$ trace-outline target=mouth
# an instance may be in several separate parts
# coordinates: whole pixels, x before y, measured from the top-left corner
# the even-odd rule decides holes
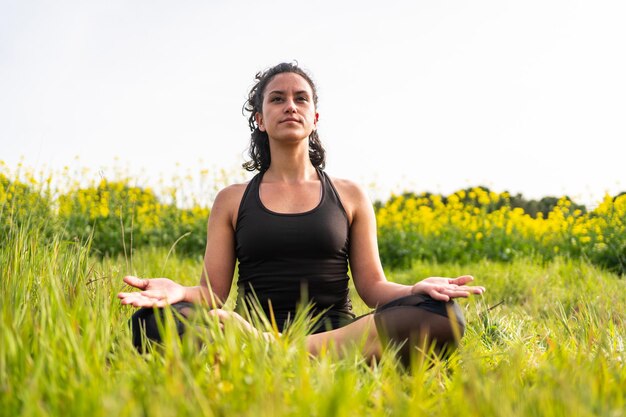
[[[284,119],[279,123],[282,123],[293,122],[300,123],[300,120],[296,118],[290,118],[292,117]]]

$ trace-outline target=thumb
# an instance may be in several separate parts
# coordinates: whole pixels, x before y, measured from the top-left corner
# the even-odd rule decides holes
[[[146,289],[149,283],[149,279],[142,279],[135,276],[125,276],[123,279],[124,282],[129,285],[136,288],[142,289]]]
[[[450,279],[450,284],[460,285],[464,285],[474,280],[474,277],[470,275],[463,275],[451,280]]]

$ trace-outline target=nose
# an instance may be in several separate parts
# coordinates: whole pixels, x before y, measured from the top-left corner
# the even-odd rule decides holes
[[[297,107],[295,102],[294,100],[290,98],[285,101],[285,112],[290,113],[294,113],[297,111]]]

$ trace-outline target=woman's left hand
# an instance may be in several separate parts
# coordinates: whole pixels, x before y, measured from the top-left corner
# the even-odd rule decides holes
[[[434,299],[442,301],[448,301],[451,299],[459,297],[468,297],[472,294],[484,294],[485,288],[481,286],[472,286],[466,285],[475,279],[469,275],[464,275],[456,278],[433,277],[427,278],[413,285],[411,289],[411,294],[424,294],[428,295]]]

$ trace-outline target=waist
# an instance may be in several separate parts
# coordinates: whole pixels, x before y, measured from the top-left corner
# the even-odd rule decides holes
[[[300,274],[296,276],[285,273],[277,273],[267,274],[257,271],[254,275],[243,277],[238,280],[239,297],[244,300],[244,304],[249,308],[257,303],[268,318],[273,315],[281,332],[286,324],[294,319],[297,311],[304,309],[312,317],[321,316],[321,321],[330,323],[319,323],[324,327],[336,328],[341,326],[344,322],[353,318],[348,286],[349,278],[346,273],[342,275],[306,275]],[[304,308],[308,306],[308,311]]]

